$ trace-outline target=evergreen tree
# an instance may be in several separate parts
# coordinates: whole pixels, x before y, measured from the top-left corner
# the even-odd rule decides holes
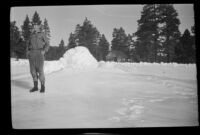
[[[91,35],[92,41],[91,39],[92,43],[91,45],[90,43],[89,49],[95,58],[97,59],[99,52],[100,50],[101,52],[100,46],[99,48],[99,43],[101,35],[100,34],[96,27],[95,27],[91,30],[92,32],[91,33],[92,37]]]
[[[57,60],[61,57],[61,53],[59,52],[60,50],[58,46],[50,46],[48,51],[45,56],[46,60]]]
[[[128,56],[129,59],[131,55],[131,51],[132,51],[134,47],[134,43],[133,36],[130,34],[128,34],[126,42],[125,54]]]
[[[157,50],[158,42],[157,44],[158,33],[157,29],[159,28],[157,26],[159,18],[158,17],[158,12],[157,5],[148,4],[143,7],[143,11],[141,13],[141,17],[138,21],[138,28],[136,33],[135,34],[137,37],[136,51],[138,56],[141,61],[147,61],[152,62],[157,60]]]
[[[33,25],[41,25],[42,23],[42,22],[38,13],[37,12],[36,10],[32,18],[32,19],[31,23],[33,28]]]
[[[128,45],[127,51],[127,55],[130,60],[133,61],[137,62],[138,60],[137,59],[136,48],[136,44],[134,40],[133,41],[134,34],[132,35],[128,34],[127,39],[127,47]]]
[[[128,38],[127,40],[127,36],[123,28],[121,27],[118,29],[114,28],[113,32],[112,36],[113,34],[113,40],[112,38],[111,45],[112,43],[111,49],[114,50],[123,51],[121,52],[127,53],[128,48],[127,44]]]
[[[183,36],[181,38],[182,49],[182,53],[184,61],[184,62],[188,63],[192,63],[195,62],[195,49],[193,47],[192,41],[192,37],[188,29],[187,28],[184,32]]]
[[[64,40],[62,38],[61,41],[59,45],[60,48],[64,48]]]
[[[31,33],[31,26],[30,21],[28,16],[27,14],[24,22],[22,26],[21,25],[22,32],[22,36],[25,42],[27,42],[29,40]]]
[[[89,21],[86,17],[85,19],[82,26],[80,26],[80,30],[78,32],[78,45],[80,46],[84,46],[86,47],[91,51],[90,45],[92,44],[92,31],[93,25],[92,27],[91,21]]]
[[[69,49],[73,48],[77,46],[76,41],[75,34],[71,33],[70,34],[68,41],[67,49]]]
[[[91,20],[90,22],[86,17],[85,19],[82,26],[78,25],[77,24],[76,30],[74,36],[76,45],[80,46],[84,46],[88,48],[92,55],[96,58],[97,54],[97,47],[99,42],[100,36],[100,34],[96,28],[97,27],[95,27],[91,24]]]
[[[57,53],[59,54],[59,58],[62,57],[66,50],[65,49],[64,42],[63,38],[60,43],[57,51],[59,51]]]
[[[175,48],[175,56],[173,60],[174,62],[181,63],[185,63],[185,60],[183,52],[183,46],[181,40],[182,36],[181,38],[180,36],[179,41],[176,45]]]
[[[179,19],[177,17],[178,15],[172,4],[149,4],[144,6],[140,20],[138,20],[138,27],[139,25],[137,32],[135,33],[137,37],[137,44],[136,49],[139,56],[141,60],[151,62],[158,61],[158,54],[160,54],[160,56],[166,56],[166,61],[170,62],[171,61],[172,61],[175,55],[174,53],[176,44],[178,44],[178,40],[180,36],[180,31],[179,33],[178,27],[180,23]]]
[[[71,38],[75,40],[73,41],[75,44],[75,46],[79,46],[79,40],[81,28],[80,24],[77,24],[75,30],[74,34],[69,36],[73,37]]]
[[[19,29],[16,25],[16,21],[12,21],[14,22],[10,22],[10,54],[12,58],[15,54],[16,55],[15,53],[17,49],[17,45],[19,42],[21,37]]]
[[[195,34],[195,26],[192,26],[191,28],[192,36],[191,34],[191,39],[192,41],[191,42],[193,50],[193,54],[194,53],[193,55],[194,59],[193,57],[193,62],[196,62],[196,44],[195,39],[196,41]]]
[[[68,41],[67,49],[73,48],[77,46],[83,46],[87,47],[91,54],[97,59],[99,59],[99,57],[101,49],[99,45],[100,40],[101,36],[99,32],[96,27],[94,27],[90,20],[89,21],[86,17],[82,25],[78,24],[76,26],[74,33],[70,33],[70,35]]]
[[[20,38],[17,43],[15,48],[15,52],[17,59],[20,58],[26,58],[26,42],[21,38]]]
[[[99,46],[100,50],[99,49],[98,53],[100,56],[99,55],[100,59],[98,60],[104,60],[105,62],[106,58],[106,57],[109,51],[109,43],[105,37],[105,36],[103,33],[102,35],[99,42]]]
[[[164,37],[165,37],[165,43],[164,41],[163,45],[167,58],[167,62],[168,62],[172,61],[175,56],[174,49],[176,45],[179,41],[178,40],[180,36],[180,32],[178,28],[180,23],[180,20],[178,18],[178,14],[174,8],[172,4],[162,4],[157,8],[159,8],[159,12],[160,20],[159,22],[163,24],[164,22],[164,25],[160,28],[161,30],[160,35]]]
[[[51,35],[50,34],[50,30],[47,19],[45,17],[44,21],[44,25],[43,26],[44,32],[48,40],[49,43],[50,40]]]

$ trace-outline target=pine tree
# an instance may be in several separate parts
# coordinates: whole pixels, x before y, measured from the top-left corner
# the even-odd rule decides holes
[[[118,29],[114,28],[113,32],[112,36],[113,34],[113,40],[112,38],[111,45],[112,43],[111,49],[114,50],[123,51],[121,52],[127,53],[127,48],[128,48],[127,44],[128,38],[127,40],[127,36],[124,29],[121,27]]]
[[[57,51],[59,51],[57,53],[59,54],[59,58],[62,57],[66,50],[65,49],[64,40],[62,38],[60,43]]]
[[[60,48],[64,48],[64,40],[62,38],[61,41],[59,45]]]
[[[158,42],[157,44],[158,33],[157,28],[158,30],[158,25],[157,27],[158,21],[158,8],[157,10],[158,5],[148,4],[143,7],[143,11],[141,13],[141,17],[138,21],[138,28],[136,33],[135,34],[137,37],[137,42],[136,46],[137,54],[142,61],[148,61],[150,62],[157,61],[157,50]]]
[[[42,22],[38,13],[37,12],[36,10],[32,18],[32,19],[31,23],[33,28],[33,25],[41,25],[42,23]]]
[[[183,36],[181,38],[182,50],[184,62],[189,63],[191,63],[195,61],[195,51],[192,44],[192,37],[188,29],[187,28],[184,32]]]
[[[58,60],[61,56],[60,50],[58,46],[50,46],[48,52],[47,52],[45,57],[47,61],[48,60]]]
[[[50,30],[47,19],[45,17],[44,22],[44,26],[43,24],[44,28],[43,26],[44,32],[45,34],[49,42],[50,42],[50,36],[51,38],[50,31]]]
[[[193,62],[196,62],[196,44],[195,39],[196,41],[195,34],[195,26],[192,26],[191,28],[192,36],[191,34],[191,39],[192,41],[191,42],[193,50]]]
[[[99,44],[101,35],[100,34],[96,27],[94,27],[90,20],[89,21],[86,17],[82,25],[78,24],[76,26],[74,33],[70,33],[70,35],[68,41],[67,49],[73,48],[77,46],[83,46],[87,47],[91,54],[96,58],[97,58],[99,54],[98,54],[100,49]]]
[[[100,56],[99,55],[100,59],[100,60],[104,60],[105,62],[106,58],[106,57],[109,51],[109,43],[106,38],[104,34],[102,34],[102,35],[99,42],[99,47],[100,49],[98,53]]]
[[[176,45],[179,41],[178,40],[180,36],[180,32],[178,28],[180,23],[180,20],[178,18],[178,14],[174,8],[172,4],[161,4],[159,7],[160,23],[164,24],[161,29],[160,35],[164,37],[165,37],[165,42],[163,43],[163,47],[167,56],[167,62],[168,62],[172,61],[175,56],[174,50]]]
[[[179,19],[177,17],[178,15],[172,4],[149,4],[144,6],[140,20],[138,20],[138,26],[139,26],[137,31],[135,34],[137,37],[137,44],[136,49],[139,56],[141,60],[151,62],[158,61],[158,55],[162,56],[160,57],[165,57],[166,55],[166,60],[169,62],[173,60],[174,56],[174,49],[176,44],[178,44],[178,40],[180,36],[180,31],[179,33],[178,27],[180,23]]]
[[[196,59],[195,54],[196,54],[194,44],[195,44],[193,40],[193,36],[190,33],[188,29],[187,28],[184,32],[184,34],[180,37],[180,41],[179,44],[176,45],[175,50],[175,62],[182,63],[195,63]]]
[[[127,51],[126,49],[127,52],[126,53],[128,57],[131,61],[139,61],[137,60],[136,51],[136,45],[134,39],[133,41],[134,33],[133,35],[129,34],[128,33],[127,40]]]
[[[77,25],[74,36],[76,45],[79,46],[84,46],[88,48],[92,55],[96,58],[97,52],[97,47],[99,42],[100,36],[100,34],[98,30],[92,25],[91,21],[89,21],[86,17],[85,19],[82,26],[78,25]]]
[[[17,45],[19,42],[21,37],[19,29],[16,25],[16,21],[12,21],[14,22],[10,22],[10,55],[13,56],[14,56],[17,49]]]
[[[92,31],[91,34],[92,36],[91,37],[92,41],[91,39],[92,43],[91,45],[90,43],[89,50],[91,50],[91,52],[96,59],[98,57],[98,53],[100,49],[101,50],[99,46],[99,43],[101,35],[100,34],[96,27],[95,27],[90,31]]]
[[[21,25],[22,32],[22,36],[25,42],[27,42],[29,40],[31,33],[31,26],[30,21],[28,16],[27,14],[24,22],[22,26]]]
[[[91,21],[89,21],[86,17],[85,19],[82,26],[80,26],[78,33],[78,44],[79,46],[83,46],[87,47],[91,52],[90,44],[92,44],[92,36],[91,38],[92,34],[91,35],[92,31],[91,33],[92,26]]]
[[[71,33],[70,34],[68,41],[67,49],[69,49],[73,48],[77,46],[76,41],[75,34]]]
[[[20,38],[17,43],[15,47],[15,53],[17,57],[17,59],[20,58],[26,58],[26,42],[21,38]]]
[[[75,30],[74,34],[72,35],[71,33],[70,36],[73,37],[75,45],[75,46],[79,46],[79,40],[81,28],[80,24],[77,24]]]
[[[134,37],[130,34],[128,34],[126,38],[126,46],[124,50],[125,50],[125,53],[128,57],[129,59],[131,55],[131,50],[134,46],[134,42],[132,38]]]

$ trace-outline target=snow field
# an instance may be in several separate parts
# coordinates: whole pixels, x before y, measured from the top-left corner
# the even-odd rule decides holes
[[[32,87],[32,80],[29,71],[29,65],[28,60],[22,60],[16,61],[11,58],[11,75],[12,107],[12,123],[15,128],[69,128],[114,127],[124,127],[179,126],[191,126],[198,125],[197,96],[196,64],[159,63],[128,63],[106,62],[103,61],[97,62],[85,47],[77,47],[66,52],[60,60],[56,61],[45,61],[44,66],[44,71],[47,79],[46,86],[48,90],[44,95],[38,92],[31,94],[26,91]]]

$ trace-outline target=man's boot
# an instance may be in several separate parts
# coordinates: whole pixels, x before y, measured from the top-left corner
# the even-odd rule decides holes
[[[34,87],[29,91],[31,92],[38,91],[38,82],[36,81],[34,81]]]
[[[45,87],[44,82],[41,82],[41,88],[40,92],[43,93],[45,92]]]

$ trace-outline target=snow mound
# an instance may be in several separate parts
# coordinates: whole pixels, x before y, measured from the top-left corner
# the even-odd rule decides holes
[[[59,61],[65,66],[63,67],[70,68],[79,69],[96,68],[98,67],[98,63],[97,61],[92,55],[87,48],[82,46],[78,46],[78,47],[73,48],[67,51],[63,56],[64,57],[61,57]]]

